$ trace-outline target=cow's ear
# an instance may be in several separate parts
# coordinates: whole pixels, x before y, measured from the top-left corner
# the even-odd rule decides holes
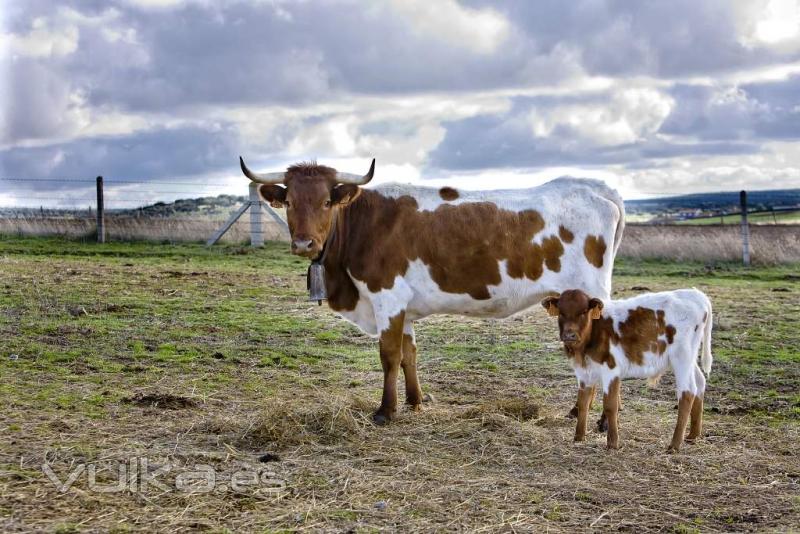
[[[600,299],[592,298],[589,302],[589,315],[592,320],[600,319],[602,315],[603,303]]]
[[[551,296],[542,300],[541,304],[547,311],[550,316],[558,317],[559,313],[558,304],[559,296]]]
[[[279,185],[263,184],[259,186],[259,193],[272,207],[279,208],[285,206],[286,194],[286,188]]]
[[[331,196],[331,202],[334,204],[347,204],[355,200],[361,194],[361,189],[358,185],[350,184],[339,184],[332,189]]]

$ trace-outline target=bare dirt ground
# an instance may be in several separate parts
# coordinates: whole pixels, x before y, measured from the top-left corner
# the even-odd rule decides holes
[[[556,325],[539,309],[499,322],[435,316],[417,326],[422,389],[436,398],[419,413],[402,411],[390,427],[374,428],[369,419],[379,400],[381,376],[376,343],[328,311],[304,301],[304,264],[290,258],[280,243],[254,253],[247,248],[110,244],[100,247],[55,240],[0,239],[0,490],[0,532],[150,532],[371,531],[533,531],[796,531],[800,520],[800,353],[800,278],[797,266],[745,269],[726,264],[712,265],[618,261],[615,283],[617,295],[693,286],[707,292],[715,304],[714,365],[707,393],[704,438],[673,456],[665,453],[675,419],[675,396],[669,375],[654,389],[637,380],[622,384],[621,451],[606,452],[604,435],[592,430],[586,443],[572,443],[573,422],[564,417],[574,402],[575,384],[556,340]]]

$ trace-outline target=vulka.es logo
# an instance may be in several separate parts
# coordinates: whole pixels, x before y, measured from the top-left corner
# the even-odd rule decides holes
[[[110,493],[127,491],[134,493],[181,491],[187,493],[208,493],[214,491],[220,492],[229,490],[239,493],[251,493],[272,494],[282,492],[287,484],[273,472],[263,471],[255,467],[239,469],[229,474],[220,474],[211,465],[199,464],[182,469],[170,482],[166,480],[167,475],[178,468],[170,464],[152,464],[148,458],[131,457],[127,462],[116,463],[116,470],[106,464],[78,464],[70,470],[63,479],[57,475],[48,463],[42,465],[41,470],[61,493],[67,493],[79,479],[85,474],[88,490],[93,492]]]

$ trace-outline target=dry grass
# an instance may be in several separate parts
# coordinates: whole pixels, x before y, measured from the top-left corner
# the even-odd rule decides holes
[[[196,218],[179,218],[125,217],[110,215],[106,216],[106,234],[108,240],[137,241],[151,241],[169,243],[206,241],[224,224],[224,220]],[[19,236],[61,236],[71,238],[81,238],[96,235],[96,222],[94,218],[41,217],[16,217],[14,218],[0,218],[0,234]],[[250,230],[248,214],[244,214],[222,238],[221,242],[239,243],[250,240]],[[264,238],[268,240],[284,239],[284,231],[268,219],[268,215],[263,215]]]
[[[575,381],[556,341],[554,323],[538,309],[501,322],[437,316],[417,324],[422,389],[437,398],[417,414],[403,409],[389,427],[374,427],[369,419],[380,398],[381,375],[376,343],[304,298],[303,264],[287,256],[284,243],[243,255],[224,248],[112,244],[101,246],[12,240],[0,243],[0,374],[0,532],[115,532],[434,531],[550,531],[627,530],[639,532],[793,531],[800,522],[800,463],[797,458],[800,371],[797,354],[800,283],[789,267],[712,271],[699,266],[620,262],[614,283],[619,295],[631,295],[634,286],[660,290],[694,284],[711,295],[719,323],[714,338],[715,366],[708,387],[704,438],[675,455],[664,454],[676,417],[672,377],[653,390],[634,380],[624,386],[620,451],[606,452],[603,435],[591,430],[585,443],[573,444],[574,422],[563,417],[574,403]],[[79,463],[97,463],[101,480],[108,484],[131,457],[147,457],[151,469],[172,466],[157,479],[171,489],[106,493],[89,490],[85,473],[63,494],[43,476],[44,462],[63,480]],[[214,491],[174,490],[179,480],[202,464],[214,470],[218,485]],[[231,478],[244,470],[257,475],[260,485],[233,489]],[[75,305],[85,308],[85,315],[68,313]]]
[[[623,240],[619,254],[623,257],[638,259],[665,259],[671,261],[740,261],[742,257],[742,244],[740,227],[735,225],[704,225],[700,226],[664,225],[655,226],[630,224],[626,226]],[[800,262],[800,225],[751,225],[750,230],[751,259],[754,263],[769,265],[774,264]]]

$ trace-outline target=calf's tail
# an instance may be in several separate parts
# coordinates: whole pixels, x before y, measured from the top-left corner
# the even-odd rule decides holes
[[[712,311],[712,306],[710,300],[706,298],[707,318],[705,323],[702,343],[701,362],[701,366],[706,376],[710,375],[713,359],[711,351],[711,337],[713,320]]]

